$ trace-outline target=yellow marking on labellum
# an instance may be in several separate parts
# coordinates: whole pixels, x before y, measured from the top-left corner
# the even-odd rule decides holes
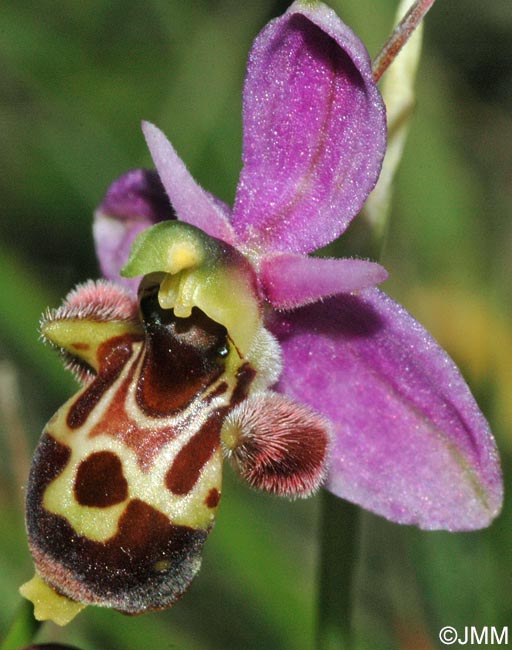
[[[150,472],[140,470],[135,453],[119,442],[106,437],[99,437],[81,446],[79,456],[74,445],[72,458],[62,473],[46,488],[43,498],[43,505],[46,510],[54,514],[63,516],[79,535],[83,535],[94,541],[105,542],[116,534],[120,519],[130,499],[140,499],[166,516],[173,524],[205,529],[213,522],[217,508],[208,508],[206,501],[208,494],[213,487],[220,490],[222,479],[222,453],[220,445],[203,467],[199,477],[192,489],[184,495],[175,495],[165,488],[165,476],[182,445],[170,442],[162,451]],[[112,506],[99,508],[78,504],[74,494],[74,484],[79,464],[91,454],[106,449],[116,451],[122,463],[124,476],[128,484],[129,499]]]
[[[76,465],[69,464],[65,469],[45,490],[43,498],[43,506],[47,511],[64,517],[78,534],[89,538],[94,541],[103,542],[114,536],[118,529],[119,520],[126,507],[128,500],[112,506],[101,508],[81,505],[76,501],[73,491],[76,472]]]
[[[202,468],[200,477],[190,492],[181,499],[185,500],[188,496],[187,511],[187,517],[189,521],[194,523],[187,523],[174,515],[173,523],[185,525],[190,525],[196,528],[207,528],[213,523],[218,509],[218,505],[213,508],[208,507],[207,502],[207,497],[211,490],[215,488],[220,492],[222,483],[222,477],[223,457],[221,445],[210,458],[210,459]]]
[[[205,529],[212,523],[216,509],[208,508],[205,501],[211,488],[220,489],[222,478],[222,456],[220,447],[205,464],[193,489],[184,495],[174,495],[165,488],[165,476],[182,447],[197,433],[209,416],[227,397],[214,398],[206,409],[202,395],[197,399],[181,417],[153,418],[145,415],[137,408],[134,396],[135,382],[131,385],[126,403],[140,436],[144,438],[144,428],[150,432],[156,428],[171,427],[178,432],[159,452],[150,468],[141,468],[136,452],[114,436],[101,435],[90,438],[90,433],[102,420],[111,401],[116,399],[117,392],[129,371],[128,366],[111,388],[107,391],[84,424],[80,428],[72,430],[67,426],[66,419],[69,407],[76,400],[76,396],[60,409],[52,426],[51,435],[72,448],[72,455],[65,469],[46,489],[43,499],[44,506],[48,511],[65,517],[76,532],[96,541],[105,541],[115,534],[127,502],[104,508],[79,505],[74,496],[74,484],[79,464],[95,452],[109,451],[117,455],[121,463],[123,474],[128,484],[129,499],[139,499],[149,504],[166,516],[173,524]],[[213,392],[220,381],[216,383],[209,392]],[[195,418],[194,411],[199,411]]]
[[[47,320],[41,327],[42,336],[55,345],[67,351],[80,358],[97,372],[99,368],[97,354],[99,346],[109,339],[128,334],[140,335],[142,331],[141,327],[130,322],[120,321],[104,322],[87,319],[68,319]],[[81,347],[76,346],[77,341],[81,343]]]
[[[32,602],[34,606],[34,617],[39,621],[51,620],[59,626],[63,626],[67,624],[81,611],[87,606],[73,601],[55,591],[36,573],[32,579],[21,586],[19,590],[20,594],[28,600]]]

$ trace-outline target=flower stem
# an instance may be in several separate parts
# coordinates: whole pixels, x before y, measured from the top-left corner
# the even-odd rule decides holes
[[[320,549],[319,586],[317,622],[317,642],[315,647],[319,650],[352,650],[352,638],[351,627],[352,621],[353,587],[359,538],[358,529],[359,510],[356,506],[323,490],[321,496],[321,517],[320,528],[321,532]]]
[[[355,576],[359,542],[359,511],[356,506],[323,490],[321,497],[319,592],[318,596],[317,635],[316,649],[321,650],[353,650],[352,620]],[[419,34],[408,47],[408,53],[397,70],[398,84],[390,88],[391,99],[386,102],[396,132],[392,132],[380,182],[363,211],[366,237],[366,245],[377,259],[380,257],[386,225],[389,214],[390,191],[396,168],[400,160],[406,134],[405,125],[414,100],[412,88],[421,46],[421,38]],[[415,0],[398,24],[373,63],[373,74],[375,82],[379,80],[411,36],[436,0]],[[404,11],[401,4],[398,11]],[[398,119],[405,119],[405,124]]]
[[[18,608],[7,634],[4,640],[0,646],[0,650],[18,650],[26,646],[30,645],[41,624],[41,623],[34,618],[33,613],[33,605],[24,599]]]
[[[409,39],[413,32],[433,5],[436,0],[417,0],[411,7],[396,27],[373,62],[372,69],[375,82],[378,82],[383,74],[394,60],[401,49]]]

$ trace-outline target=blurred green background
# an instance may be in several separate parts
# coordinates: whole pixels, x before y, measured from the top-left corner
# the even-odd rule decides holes
[[[91,214],[110,182],[128,169],[151,164],[139,127],[141,118],[153,121],[167,133],[199,182],[225,200],[232,201],[240,164],[241,140],[241,92],[246,56],[254,36],[269,19],[285,11],[287,2],[218,0],[183,2],[168,0],[37,0],[7,0],[0,5],[0,192],[3,209],[0,231],[0,634],[4,634],[19,602],[17,587],[33,573],[23,528],[22,500],[29,458],[45,422],[75,388],[55,355],[38,341],[37,320],[47,306],[56,306],[74,284],[98,275],[91,235]],[[418,77],[418,105],[396,186],[390,230],[382,260],[392,275],[385,288],[426,324],[462,367],[494,429],[501,450],[506,482],[511,488],[512,420],[512,5],[509,1],[439,0],[426,21],[425,50]],[[241,649],[311,650],[314,646],[319,498],[292,503],[254,493],[235,481],[227,468],[221,511],[204,555],[203,568],[188,594],[171,611],[134,618],[90,607],[65,629],[44,625],[37,639],[71,643],[85,650],[180,649],[186,650]],[[507,498],[502,516],[486,531],[470,534],[425,533],[391,524],[364,513],[353,617],[358,648],[376,650],[424,650],[439,647],[437,632],[443,626],[512,626],[512,506]],[[337,0],[329,3],[363,39],[374,56],[388,34],[396,6],[394,0]]]

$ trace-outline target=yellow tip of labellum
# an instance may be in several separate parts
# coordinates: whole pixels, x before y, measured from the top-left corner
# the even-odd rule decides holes
[[[34,604],[34,617],[39,621],[44,621],[49,620],[60,626],[67,625],[81,611],[87,606],[73,601],[64,596],[59,594],[43,581],[39,575],[35,574],[31,580],[21,586],[19,590],[22,596]]]

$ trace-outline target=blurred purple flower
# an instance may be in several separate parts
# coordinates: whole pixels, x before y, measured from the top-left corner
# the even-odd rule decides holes
[[[131,243],[140,230],[164,219],[176,217],[238,248],[251,262],[258,275],[261,299],[267,307],[266,325],[281,343],[284,365],[276,390],[312,407],[332,422],[334,437],[326,489],[391,520],[428,529],[470,530],[488,525],[501,507],[502,487],[498,455],[488,426],[454,363],[422,327],[399,305],[375,287],[388,275],[380,265],[366,260],[310,258],[307,254],[339,237],[360,209],[377,180],[385,148],[385,108],[373,79],[370,61],[364,46],[330,9],[320,3],[295,2],[285,15],[269,23],[255,40],[249,59],[244,92],[244,134],[243,165],[233,210],[198,186],[162,132],[147,122],[143,128],[162,186],[151,171],[134,170],[114,183],[96,214],[95,235],[102,271],[106,277],[135,289],[134,281],[120,278],[119,271],[127,258]]]

